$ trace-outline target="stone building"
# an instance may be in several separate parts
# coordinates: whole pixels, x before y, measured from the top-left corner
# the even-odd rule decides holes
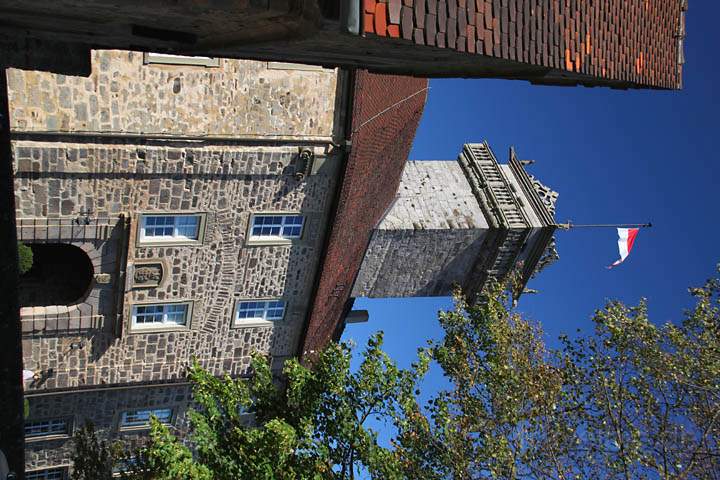
[[[18,239],[34,248],[35,266],[20,282],[24,366],[36,375],[25,387],[31,413],[26,422],[26,460],[30,478],[57,478],[69,467],[69,435],[74,427],[90,418],[104,433],[129,437],[144,434],[150,411],[179,426],[189,397],[183,374],[192,357],[217,374],[244,375],[253,351],[268,353],[277,368],[298,350],[335,193],[342,170],[344,106],[348,92],[347,76],[335,70],[262,62],[177,57],[117,51],[95,51],[92,74],[86,78],[17,70],[8,71],[15,170]]]
[[[0,335],[0,381],[6,394],[0,398],[0,449],[9,453],[11,467],[18,469],[22,451],[21,332],[27,366],[41,373],[31,388],[35,393],[129,381],[161,382],[178,377],[190,352],[201,352],[207,367],[242,374],[250,344],[282,356],[297,354],[306,360],[341,331],[369,240],[395,195],[426,96],[426,80],[395,75],[521,79],[542,84],[674,89],[681,88],[687,0],[552,0],[302,0],[182,2],[151,0],[143,2],[4,0],[0,7],[0,211],[0,250],[6,268],[0,269]],[[37,246],[39,258],[56,259],[53,268],[24,279],[22,320],[18,322],[16,236]],[[225,323],[238,310],[249,316],[258,304],[237,305],[239,300],[282,301],[283,324],[250,326],[246,319],[236,328]],[[301,237],[256,244],[251,226],[257,219],[259,236],[272,237],[276,227]],[[151,332],[144,319],[160,319],[176,331]],[[347,70],[310,70],[272,62],[297,62]],[[98,47],[164,53],[95,52]],[[216,57],[254,59],[258,62],[220,60]],[[15,233],[14,200],[20,220]]]
[[[191,394],[184,373],[194,358],[216,375],[246,376],[252,352],[268,354],[277,372],[288,357],[299,356],[307,361],[330,339],[339,337],[356,296],[447,296],[456,282],[473,294],[490,278],[502,276],[520,264],[527,280],[551,246],[555,194],[528,175],[512,152],[508,165],[500,165],[488,144],[467,144],[456,161],[406,162],[427,94],[427,81],[289,64],[95,50],[92,74],[87,78],[19,70],[9,70],[18,238],[34,250],[36,264],[20,281],[24,366],[35,374],[25,385],[31,413],[25,421],[27,478],[65,478],[70,471],[71,433],[90,419],[102,435],[138,442],[147,434],[151,414],[183,431]]]

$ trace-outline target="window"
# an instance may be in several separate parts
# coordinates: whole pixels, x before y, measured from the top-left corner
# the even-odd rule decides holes
[[[260,214],[253,215],[250,235],[251,239],[265,239],[272,240],[300,238],[302,234],[304,219],[302,215],[293,214],[287,215],[273,215]]]
[[[214,67],[219,67],[219,59],[217,58],[204,56],[191,56],[149,52],[144,54],[144,63],[147,64],[183,65],[193,66]]]
[[[169,303],[167,304],[158,304],[134,305],[132,311],[132,328],[136,329],[165,327],[182,326],[187,326],[190,308],[190,303]]]
[[[70,425],[67,419],[48,419],[50,420],[28,421],[25,422],[25,435],[26,439],[48,436],[61,435],[70,435]]]
[[[60,467],[58,468],[53,468],[40,470],[30,471],[25,473],[25,480],[66,480],[68,471],[66,467]]]
[[[168,408],[159,408],[155,409],[147,409],[126,411],[122,413],[120,421],[120,428],[144,428],[150,426],[150,419],[152,416],[156,417],[158,421],[164,424],[168,424],[171,423],[172,415],[172,409]]]
[[[235,314],[235,324],[251,323],[256,322],[268,322],[279,321],[283,319],[285,310],[285,302],[281,300],[244,300],[237,303]]]
[[[142,215],[140,224],[139,241],[142,244],[153,243],[195,243],[201,241],[200,234],[203,221],[203,215]]]

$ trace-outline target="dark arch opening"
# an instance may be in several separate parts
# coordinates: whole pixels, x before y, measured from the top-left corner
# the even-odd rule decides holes
[[[36,306],[73,305],[79,303],[85,296],[91,285],[94,271],[91,260],[81,248],[68,244],[30,244],[33,254],[33,264],[31,269],[24,275],[20,277],[19,288],[19,302],[22,307]]]

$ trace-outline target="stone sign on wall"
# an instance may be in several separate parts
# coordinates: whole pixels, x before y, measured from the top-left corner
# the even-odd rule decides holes
[[[135,288],[151,288],[159,286],[162,282],[164,274],[163,264],[160,262],[151,262],[147,263],[135,264],[132,279],[134,289]]]

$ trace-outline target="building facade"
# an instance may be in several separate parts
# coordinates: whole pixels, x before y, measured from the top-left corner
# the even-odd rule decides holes
[[[5,342],[0,376],[5,392],[0,448],[21,459],[21,406],[19,337],[22,332],[23,361],[35,378],[25,389],[31,401],[31,420],[47,416],[47,402],[60,391],[180,381],[193,354],[213,371],[242,375],[254,349],[274,355],[276,369],[291,354],[307,361],[332,338],[338,338],[355,294],[414,294],[445,291],[452,275],[460,273],[468,286],[498,273],[476,261],[473,275],[443,264],[427,269],[425,289],[419,284],[404,292],[387,291],[371,275],[395,274],[391,256],[377,258],[383,238],[389,251],[417,212],[408,214],[401,223],[376,229],[394,199],[428,92],[425,77],[517,78],[540,84],[672,89],[681,88],[687,0],[638,0],[595,2],[588,0],[325,0],[256,2],[111,4],[94,0],[58,2],[9,0],[0,5],[0,66],[9,73],[0,82],[0,155],[14,161],[2,163],[0,202],[12,213],[13,197],[17,207],[17,238],[35,248],[39,267],[23,279],[21,321],[0,325]],[[535,224],[530,216],[514,227],[470,224],[444,234],[460,248],[450,259],[473,253],[493,259],[486,247],[507,249],[498,262],[522,259],[513,249],[534,243],[533,260],[547,239],[549,220]],[[0,298],[0,312],[13,321],[18,310],[14,268],[6,268],[0,277],[6,295]],[[16,263],[13,214],[0,217],[0,242],[8,265]],[[42,440],[35,438],[27,454],[32,468],[65,460],[41,458]],[[482,211],[482,194],[465,168],[464,174]],[[126,408],[156,403],[127,394]],[[412,249],[428,230],[423,227],[405,240]],[[332,70],[279,63],[289,61],[325,66]],[[475,204],[470,203],[469,219],[482,220]],[[94,51],[90,48],[123,48],[137,51]],[[263,61],[218,60],[219,56]],[[449,274],[441,282],[437,267]],[[52,428],[38,423],[36,431]]]
[[[527,280],[551,245],[555,194],[531,178],[512,152],[508,165],[500,165],[488,144],[466,144],[457,161],[406,162],[427,93],[427,81],[341,72],[299,65],[96,50],[89,78],[10,70],[18,238],[34,251],[34,267],[20,279],[24,366],[34,374],[25,385],[30,409],[25,425],[28,478],[66,478],[71,470],[71,433],[89,419],[102,436],[138,444],[147,434],[151,414],[184,433],[192,393],[184,375],[193,359],[216,375],[245,376],[253,353],[268,354],[277,373],[287,358],[298,356],[310,362],[316,350],[341,332],[356,296],[383,297],[448,295],[456,284],[472,296],[491,278],[500,278],[520,264]],[[318,317],[329,324],[317,328]]]
[[[36,259],[32,270],[20,280],[24,367],[36,375],[25,385],[31,413],[26,420],[26,463],[31,475],[53,475],[68,468],[71,429],[90,419],[105,434],[129,437],[146,434],[149,411],[180,427],[190,394],[183,375],[193,358],[216,374],[245,375],[253,352],[270,355],[276,368],[298,352],[334,196],[342,169],[343,78],[334,70],[250,61],[183,58],[115,51],[95,51],[92,74],[86,78],[17,70],[9,70],[16,186],[17,233],[20,241],[32,247]]]

